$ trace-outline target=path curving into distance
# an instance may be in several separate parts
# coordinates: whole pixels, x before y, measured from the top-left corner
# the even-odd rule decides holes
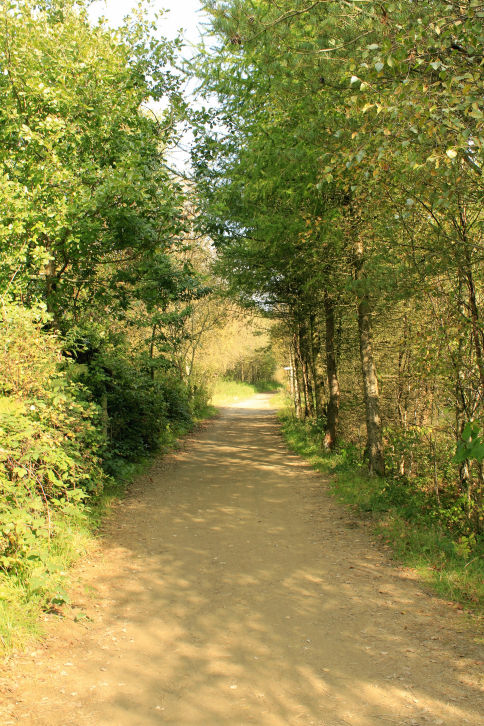
[[[482,692],[477,685],[481,656],[462,615],[424,592],[406,571],[394,567],[370,541],[365,529],[327,495],[324,479],[284,447],[268,395],[263,394],[225,410],[185,442],[185,450],[158,461],[132,488],[127,499],[117,504],[106,524],[99,550],[75,570],[78,581],[72,595],[72,610],[62,622],[52,618],[45,643],[32,652],[12,658],[4,675],[0,707],[1,725],[20,724],[43,726],[293,726],[484,725]]]

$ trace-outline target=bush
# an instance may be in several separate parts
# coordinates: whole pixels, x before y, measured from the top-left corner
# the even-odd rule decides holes
[[[42,416],[42,405],[27,407],[3,398],[0,402],[0,435],[2,442],[0,450],[0,567],[6,572],[12,570],[20,572],[42,557],[47,542],[55,538],[58,515],[68,515],[73,508],[80,507],[86,495],[100,492],[105,477],[92,450],[84,448],[76,438],[76,427],[91,425],[82,419],[86,410],[72,402],[69,406],[76,410],[55,426],[55,414],[60,411],[50,411],[47,417]],[[65,424],[74,424],[74,428],[66,434]]]
[[[389,502],[402,508],[408,518],[416,521],[426,518],[440,523],[455,534],[467,535],[477,528],[481,504],[478,497],[472,498],[456,484],[458,477],[458,468],[455,455],[455,441],[443,432],[436,432],[424,427],[414,426],[405,431],[388,427],[385,432],[387,444],[386,449],[386,470],[389,483],[384,489],[383,494]]]
[[[71,330],[66,344],[68,355],[75,360],[74,372],[77,382],[86,388],[102,412],[102,422],[107,442],[103,458],[106,470],[110,474],[117,473],[119,466],[119,460],[134,461],[159,448],[167,437],[171,438],[171,429],[181,425],[184,429],[191,424],[198,409],[202,410],[206,402],[206,393],[204,389],[191,390],[168,360],[154,369],[145,358],[132,355],[126,342],[120,335],[104,336],[94,324]]]
[[[45,315],[42,310],[30,310],[4,304],[1,311],[0,344],[0,570],[5,575],[15,576],[27,591],[44,588],[46,598],[53,596],[48,590],[48,563],[68,520],[80,516],[85,498],[100,492],[106,479],[100,457],[104,444],[101,432],[99,408],[88,401],[86,391],[71,382],[66,372],[61,370],[62,348],[57,337],[44,331]]]
[[[113,477],[125,476],[133,462],[174,439],[178,431],[187,429],[196,413],[206,407],[206,393],[203,387],[192,390],[180,380],[176,371],[168,366],[158,369],[153,379],[146,362],[131,355],[121,335],[108,335],[97,325],[73,328],[63,340],[48,330],[49,318],[42,308],[31,310],[5,303],[0,310],[0,637],[3,643],[19,642],[13,631],[23,631],[22,612],[30,622],[28,629],[35,628],[35,612],[63,603],[62,572],[83,549],[89,526],[90,504],[97,503],[106,484],[110,485],[105,493],[113,489]]]

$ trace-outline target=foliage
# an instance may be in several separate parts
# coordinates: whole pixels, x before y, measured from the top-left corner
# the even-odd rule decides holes
[[[257,385],[264,382],[273,380],[277,368],[277,364],[271,346],[261,348],[257,348],[251,355],[247,352],[244,357],[237,360],[227,372],[227,376]]]
[[[460,441],[458,443],[457,450],[454,459],[456,463],[461,464],[468,460],[474,460],[480,463],[484,461],[484,440],[481,427],[478,422],[471,422],[466,424],[462,432]]]
[[[90,26],[83,3],[63,2],[54,13],[56,3],[43,6],[29,0],[3,3],[0,12],[0,86],[3,100],[1,113],[0,200],[3,211],[0,227],[0,291],[8,290],[26,301],[43,297],[59,328],[71,316],[77,317],[87,305],[125,305],[126,287],[122,266],[140,259],[167,244],[180,227],[180,194],[163,164],[162,154],[174,128],[169,116],[178,103],[176,78],[164,68],[175,52],[172,44],[152,38],[151,26],[140,14],[116,32],[104,25]],[[149,97],[158,100],[165,95],[173,101],[160,119],[139,110]]]
[[[73,534],[68,534],[74,523],[86,520],[85,501],[98,495],[107,479],[102,467],[101,455],[104,447],[99,408],[87,399],[86,392],[79,385],[74,386],[66,370],[61,371],[62,344],[53,334],[41,331],[45,320],[43,311],[29,310],[5,303],[1,308],[0,347],[0,595],[3,610],[13,601],[19,611],[18,597],[35,601],[45,607],[52,607],[63,599],[62,578],[58,573],[81,545]],[[64,560],[59,564],[58,549],[64,550]]]
[[[26,628],[35,630],[39,609],[55,609],[66,601],[64,584],[66,567],[89,546],[90,520],[95,525],[99,516],[92,517],[115,486],[112,476],[118,481],[132,475],[132,462],[159,448],[172,445],[176,436],[189,429],[197,418],[206,414],[206,393],[202,387],[195,393],[179,380],[174,369],[155,379],[117,346],[107,355],[108,341],[95,330],[76,331],[77,355],[86,362],[73,361],[73,343],[70,339],[70,356],[66,357],[66,341],[44,329],[45,312],[4,303],[0,329],[0,635],[5,645],[16,643]],[[107,394],[107,410],[103,410],[103,399]]]
[[[0,627],[6,626],[8,640],[21,612],[58,607],[64,600],[61,574],[85,546],[90,514],[115,486],[112,477],[124,479],[138,460],[159,448],[172,444],[177,434],[187,430],[206,408],[206,389],[186,382],[176,365],[176,354],[186,334],[184,327],[191,303],[206,294],[199,275],[181,253],[186,248],[183,192],[166,165],[165,154],[184,104],[179,93],[179,76],[169,67],[179,44],[159,38],[141,6],[115,31],[102,22],[93,27],[87,18],[88,1],[20,0],[0,4],[0,208],[0,434],[0,600]],[[164,110],[155,113],[148,104],[162,100]]]
[[[131,347],[124,334],[101,331],[96,325],[78,326],[71,330],[71,335],[65,341],[69,354],[75,361],[72,374],[77,384],[86,389],[102,411],[102,424],[107,441],[103,458],[107,471],[118,470],[119,460],[132,461],[157,450],[164,442],[170,428],[179,425],[189,425],[198,416],[206,403],[206,394],[202,386],[195,391],[181,378],[173,362],[164,355],[155,370],[149,358]]]
[[[449,526],[464,513],[472,530],[482,532],[482,463],[472,456],[481,450],[469,435],[468,422],[482,421],[484,381],[482,147],[482,4],[379,2],[334,3],[293,0],[283,8],[269,0],[205,2],[210,18],[211,49],[201,47],[197,69],[209,107],[197,115],[194,163],[200,194],[200,227],[213,237],[221,259],[219,267],[234,295],[276,320],[280,360],[289,372],[290,390],[298,417],[317,418],[323,425],[320,435],[330,449],[340,438],[354,444],[375,473],[385,469],[412,488],[432,492],[448,510]]]

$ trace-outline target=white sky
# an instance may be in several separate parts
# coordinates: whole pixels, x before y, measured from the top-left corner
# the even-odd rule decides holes
[[[178,29],[183,29],[187,42],[196,43],[199,39],[198,25],[203,21],[203,14],[201,10],[201,4],[199,0],[151,0],[151,6],[156,11],[167,10],[166,16],[160,21],[160,34],[171,39],[176,37]],[[138,4],[137,0],[96,0],[88,11],[93,21],[103,15],[114,26],[119,25],[127,14]]]
[[[200,41],[200,26],[204,18],[201,6],[200,0],[151,0],[149,4],[154,12],[167,11],[163,18],[159,19],[159,35],[171,39],[177,37],[179,30],[183,30],[182,37],[186,40],[182,55],[186,58],[190,58],[192,54],[191,47]],[[94,23],[103,15],[113,27],[119,25],[130,11],[138,5],[138,0],[96,0],[89,9],[89,15]],[[170,162],[177,168],[184,171],[188,171],[189,165],[189,155],[187,150],[191,143],[192,137],[190,133],[185,133],[180,142],[180,148],[172,149],[169,153]],[[190,95],[190,83],[185,92]]]

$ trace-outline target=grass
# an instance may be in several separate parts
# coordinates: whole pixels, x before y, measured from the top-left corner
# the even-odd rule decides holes
[[[223,379],[216,382],[213,388],[213,392],[211,400],[211,404],[216,407],[225,406],[248,399],[258,393],[275,392],[279,390],[280,386],[277,382],[271,381],[264,381],[253,384],[237,381]]]
[[[97,532],[104,518],[109,512],[113,503],[124,496],[130,483],[147,469],[153,461],[152,455],[133,463],[120,461],[110,485],[106,486],[100,496],[82,510],[73,508],[69,516],[57,517],[52,524],[57,535],[49,542],[48,551],[43,553],[43,561],[38,574],[34,571],[4,574],[0,570],[0,652],[6,655],[15,650],[19,650],[42,637],[42,620],[49,612],[61,615],[63,606],[69,604],[68,592],[70,569],[75,562],[88,555],[95,545],[97,538]],[[158,455],[177,448],[179,439],[193,429],[198,423],[216,414],[216,409],[208,404],[199,414],[192,424],[178,424],[166,430]]]
[[[57,535],[48,543],[39,567],[17,573],[0,574],[0,651],[7,653],[26,646],[32,640],[40,637],[42,633],[41,618],[47,612],[55,610],[69,601],[66,591],[69,568],[81,557],[88,553],[93,543],[91,513],[87,508],[83,510],[74,510],[67,516],[58,516],[52,523]]]
[[[316,470],[330,475],[329,486],[333,496],[360,518],[368,522],[371,530],[381,543],[390,550],[394,559],[404,565],[415,569],[421,581],[429,585],[438,595],[482,616],[484,609],[484,543],[472,536],[468,537],[455,535],[438,521],[435,512],[429,511],[423,513],[418,493],[409,492],[405,485],[392,480],[369,476],[360,464],[354,447],[343,447],[334,453],[327,453],[321,446],[321,433],[315,426],[297,420],[285,410],[280,413],[283,434],[290,448],[305,458]]]

